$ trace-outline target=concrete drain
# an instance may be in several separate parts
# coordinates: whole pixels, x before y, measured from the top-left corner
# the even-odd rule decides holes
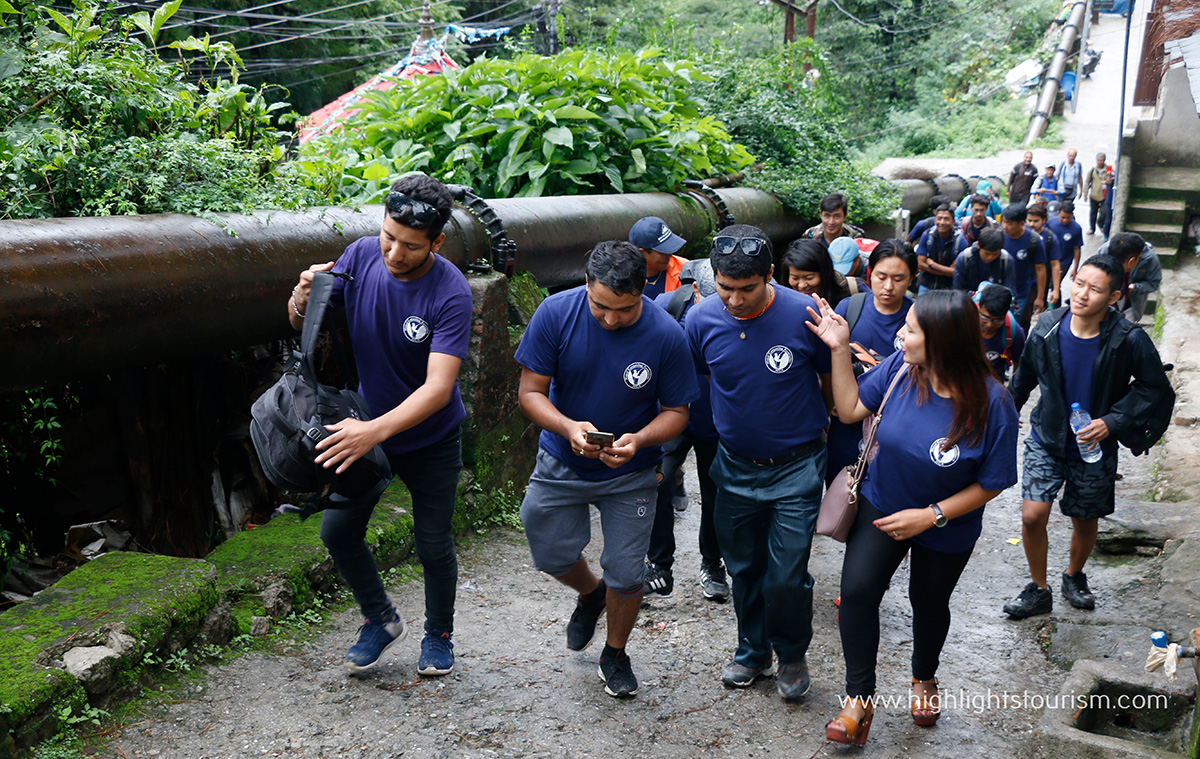
[[[1029,743],[1033,755],[1050,759],[1073,759],[1077,757],[1103,757],[1107,759],[1188,759],[1192,738],[1195,704],[1195,694],[1173,692],[1160,686],[1161,679],[1096,660],[1077,661],[1058,696],[1049,700],[1040,722],[1038,733]],[[1178,687],[1188,688],[1186,679]],[[1200,759],[1191,753],[1190,759]]]

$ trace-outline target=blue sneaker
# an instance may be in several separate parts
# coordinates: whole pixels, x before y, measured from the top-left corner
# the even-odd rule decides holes
[[[375,666],[385,651],[393,645],[406,637],[408,630],[398,611],[391,622],[383,623],[378,620],[367,619],[359,630],[359,641],[349,649],[346,656],[345,665],[352,672],[365,671]]]
[[[418,666],[418,674],[425,676],[440,676],[448,674],[453,670],[454,663],[453,646],[450,632],[428,631],[423,640],[421,646],[422,650]]]

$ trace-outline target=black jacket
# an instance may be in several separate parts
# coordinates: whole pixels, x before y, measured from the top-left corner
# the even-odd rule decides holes
[[[1117,310],[1110,307],[1100,329],[1100,341],[1093,373],[1093,418],[1103,418],[1111,433],[1100,445],[1106,455],[1114,455],[1118,441],[1136,455],[1144,453],[1162,436],[1171,420],[1175,399],[1175,393],[1165,372],[1156,348],[1144,330],[1123,318]],[[1019,411],[1035,387],[1041,386],[1041,397],[1031,416],[1032,426],[1044,448],[1054,455],[1062,456],[1069,432],[1070,402],[1066,400],[1057,331],[1070,308],[1064,307],[1043,314],[1029,336],[1018,369],[1008,385]]]

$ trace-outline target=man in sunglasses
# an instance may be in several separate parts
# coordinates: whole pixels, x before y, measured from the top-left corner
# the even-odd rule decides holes
[[[615,241],[596,244],[586,263],[586,285],[551,295],[536,309],[514,357],[522,367],[518,399],[523,412],[542,429],[536,462],[520,512],[535,567],[577,592],[576,606],[565,629],[568,649],[581,652],[593,639],[600,616],[608,613],[606,643],[599,658],[599,672],[609,696],[633,697],[639,688],[625,646],[640,609],[646,573],[645,559],[654,520],[657,486],[656,467],[662,459],[661,445],[683,433],[688,419],[688,404],[698,398],[697,378],[684,335],[672,317],[643,296],[646,269],[643,254],[629,242]],[[581,554],[590,540],[590,504],[598,509],[605,547],[600,558],[602,578],[597,577]]]
[[[698,370],[710,378],[714,422],[721,441],[710,474],[717,487],[714,517],[719,545],[732,581],[739,640],[733,661],[725,667],[720,678],[727,687],[745,688],[772,669],[773,654],[779,658],[775,685],[785,700],[798,701],[811,687],[805,655],[812,638],[813,579],[807,569],[826,468],[825,429],[828,425],[830,351],[806,326],[814,298],[773,284],[772,243],[760,229],[746,225],[733,225],[717,233],[710,256],[719,297],[706,299],[691,309],[685,327]],[[764,399],[771,399],[765,414]]]
[[[330,305],[344,308],[360,377],[360,389],[375,417],[368,422],[349,418],[326,428],[333,434],[317,445],[321,452],[315,461],[341,472],[379,443],[411,495],[415,546],[425,572],[426,622],[417,673],[426,676],[446,675],[454,669],[452,642],[457,563],[452,532],[453,507],[462,463],[460,429],[465,413],[457,382],[460,364],[467,355],[472,313],[472,294],[463,272],[436,253],[446,238],[442,230],[451,215],[451,195],[442,183],[420,173],[397,180],[388,195],[380,236],[357,239],[335,262],[314,265],[302,273],[288,304],[288,320],[299,331],[307,307],[313,272],[330,270],[352,274],[352,283],[337,278]],[[325,511],[320,534],[341,574],[351,588],[366,620],[357,642],[346,654],[346,667],[354,672],[372,668],[386,650],[408,634],[403,619],[388,597],[364,537],[374,504],[363,508]]]

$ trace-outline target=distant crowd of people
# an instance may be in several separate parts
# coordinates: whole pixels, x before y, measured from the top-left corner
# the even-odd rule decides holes
[[[597,668],[609,696],[632,697],[640,689],[627,648],[644,597],[669,597],[675,589],[673,505],[680,497],[676,471],[694,448],[700,489],[699,592],[716,603],[732,598],[737,622],[735,651],[719,675],[725,687],[743,688],[770,674],[783,700],[798,701],[809,691],[814,581],[807,566],[826,485],[862,455],[864,422],[874,422],[877,448],[863,481],[842,567],[839,620],[849,699],[825,732],[833,742],[863,744],[873,721],[881,599],[901,561],[909,555],[912,614],[912,719],[929,726],[941,716],[936,672],[951,622],[949,600],[982,530],[984,505],[1017,482],[1018,411],[1036,387],[1041,391],[1023,444],[1023,534],[1031,581],[1003,610],[1015,619],[1051,611],[1046,524],[1055,497],[1074,526],[1061,594],[1076,609],[1096,603],[1083,570],[1095,542],[1098,518],[1113,512],[1118,442],[1139,454],[1163,434],[1175,398],[1155,347],[1136,322],[1159,278],[1153,251],[1138,235],[1116,234],[1102,254],[1081,261],[1082,230],[1074,218],[1074,199],[1089,194],[1093,233],[1112,184],[1103,157],[1085,174],[1070,151],[1062,169],[1039,175],[1029,155],[1014,170],[1006,206],[983,181],[960,207],[940,196],[909,239],[868,240],[848,222],[848,201],[835,192],[820,203],[820,222],[780,251],[760,228],[737,223],[715,233],[704,259],[677,256],[686,243],[661,217],[640,218],[625,240],[598,242],[586,260],[586,284],[550,295],[537,309],[517,349],[520,409],[543,431],[521,513],[534,566],[571,590],[574,607],[564,633],[569,650],[586,649],[608,616]],[[303,271],[287,307],[293,326],[302,326],[313,272],[331,269],[352,275],[337,286],[335,304],[345,309],[363,384],[376,418],[330,425],[319,462],[342,469],[379,443],[412,494],[416,549],[425,569],[426,621],[418,672],[431,677],[452,672],[455,559],[450,520],[461,461],[459,427],[464,417],[456,379],[469,337],[471,297],[462,274],[437,255],[450,213],[450,195],[440,182],[416,175],[392,187],[380,237],[358,240],[337,260]],[[321,534],[367,619],[345,662],[352,671],[371,668],[408,630],[385,592],[364,540],[370,508],[327,513]],[[584,557],[595,506],[604,544],[597,572]],[[1092,421],[1073,427],[1072,410],[1086,412]]]

